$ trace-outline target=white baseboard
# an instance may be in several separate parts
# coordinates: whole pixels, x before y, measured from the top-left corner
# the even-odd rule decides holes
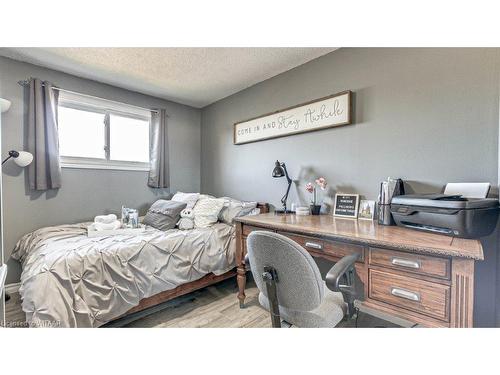
[[[5,291],[8,293],[17,293],[20,287],[20,282],[16,283],[6,284],[5,287]]]

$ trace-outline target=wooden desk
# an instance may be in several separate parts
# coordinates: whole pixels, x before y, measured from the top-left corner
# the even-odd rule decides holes
[[[362,256],[356,266],[357,272],[364,285],[364,296],[361,301],[364,306],[430,327],[473,327],[474,261],[484,260],[480,241],[455,238],[393,226],[380,226],[374,222],[361,220],[338,218],[328,215],[312,216],[276,215],[272,213],[259,215],[237,218],[237,277],[239,292],[240,307],[244,307],[246,276],[246,271],[244,258],[246,253],[246,238],[253,230],[268,230],[282,234],[301,244],[312,256],[325,258],[334,262],[351,253],[358,253]]]

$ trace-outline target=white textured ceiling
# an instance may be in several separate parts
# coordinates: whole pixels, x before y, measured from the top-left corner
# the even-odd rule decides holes
[[[150,95],[197,107],[202,107],[330,52],[337,48],[0,48],[0,55],[50,68]]]

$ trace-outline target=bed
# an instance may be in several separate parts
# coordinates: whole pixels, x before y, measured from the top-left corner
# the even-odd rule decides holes
[[[67,327],[98,327],[115,319],[153,306],[236,275],[236,259],[235,226],[219,222],[208,228],[198,228],[183,231],[176,229],[161,231],[148,226],[141,234],[95,237],[90,239],[87,235],[87,223],[41,228],[22,237],[17,244],[12,256],[23,264],[20,291],[22,306],[28,325],[38,327],[52,326]]]

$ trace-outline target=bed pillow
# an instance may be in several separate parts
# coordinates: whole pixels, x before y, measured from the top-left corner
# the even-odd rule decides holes
[[[215,198],[217,197],[207,194],[200,194],[199,197],[199,199]]]
[[[189,193],[177,192],[172,198],[171,200],[173,201],[186,203],[186,208],[189,209],[193,209],[196,203],[200,197],[200,193]]]
[[[233,224],[234,218],[249,215],[255,210],[257,206],[257,202],[247,202],[241,201],[227,197],[222,197],[225,201],[224,206],[219,215],[219,220],[225,223],[229,224]]]
[[[176,225],[180,218],[180,212],[186,207],[186,203],[173,201],[169,200],[157,200],[149,209],[145,217],[144,216],[143,224],[151,226],[159,230],[165,231],[166,230],[173,229]]]
[[[225,201],[224,199],[211,198],[199,199],[194,208],[194,219],[195,227],[200,228],[208,227],[214,224],[218,221],[218,216],[224,205]]]

